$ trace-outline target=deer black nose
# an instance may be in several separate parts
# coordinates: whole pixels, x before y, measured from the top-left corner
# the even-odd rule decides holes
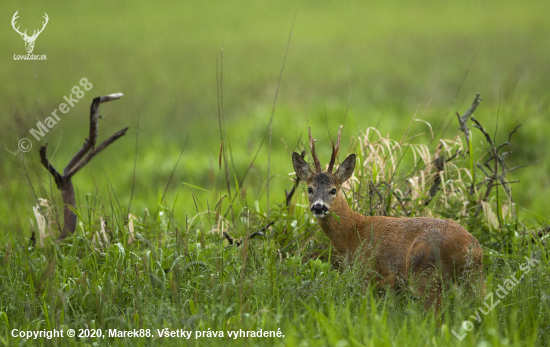
[[[325,213],[329,210],[328,209],[324,204],[320,203],[315,203],[311,208],[311,212],[315,214],[320,214]]]

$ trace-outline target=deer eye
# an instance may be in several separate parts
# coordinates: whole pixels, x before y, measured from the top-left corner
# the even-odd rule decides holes
[[[312,194],[313,193],[313,189],[310,187],[308,187],[308,194]]]
[[[337,192],[335,188],[333,188],[330,192],[331,195],[336,195],[336,191]]]

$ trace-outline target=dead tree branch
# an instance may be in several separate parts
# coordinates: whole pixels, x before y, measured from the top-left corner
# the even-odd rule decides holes
[[[374,184],[372,180],[370,180],[369,183],[369,194],[371,197],[371,201],[372,199],[372,192],[375,192],[378,196],[380,200],[379,204],[378,204],[368,213],[372,212],[372,210],[376,208],[380,205],[382,206],[382,210],[383,216],[387,216],[387,214],[386,207],[384,203],[384,199],[382,195],[378,189]]]
[[[470,108],[461,116],[457,113],[458,120],[460,125],[459,130],[463,131],[465,135],[468,147],[469,149],[469,129],[467,126],[467,122],[468,120],[473,114],[479,104],[481,100],[480,93],[477,93],[475,98]]]
[[[395,196],[404,212],[405,212],[406,216],[409,216],[410,214],[411,213],[407,211],[405,206],[402,200],[396,192],[394,189],[392,192],[394,196]]]
[[[74,188],[71,180],[73,176],[89,162],[95,156],[126,133],[128,127],[124,128],[113,135],[96,147],[95,146],[97,140],[98,132],[99,104],[121,98],[123,94],[118,93],[94,98],[91,105],[90,112],[90,123],[89,136],[86,140],[83,146],[75,155],[64,169],[62,175],[52,166],[47,157],[47,144],[41,147],[39,151],[42,165],[46,168],[53,177],[58,189],[61,190],[64,206],[64,225],[59,238],[62,239],[73,233],[76,227],[76,214],[72,211],[76,206]]]
[[[228,240],[229,246],[235,245],[237,248],[245,242],[245,240],[249,240],[258,236],[264,236],[267,229],[275,223],[276,222],[271,222],[266,225],[266,226],[259,230],[245,237],[243,240],[235,239],[228,234],[227,232],[223,231],[223,236]]]
[[[497,147],[495,142],[476,118],[471,116],[472,121],[476,124],[472,125],[482,132],[490,146],[488,159],[485,161],[484,165],[491,173],[486,172],[481,164],[477,163],[477,167],[480,168],[487,178],[487,188],[485,196],[483,200],[487,200],[493,187],[498,180],[501,184],[509,199],[512,201],[511,189],[509,183],[506,179],[506,174],[511,171],[520,167],[509,169],[503,160],[511,153],[513,149],[510,143],[512,136],[521,125],[516,126],[510,133],[506,142]],[[505,147],[509,147],[510,151],[499,154],[499,151]]]
[[[431,202],[433,198],[437,193],[438,190],[441,183],[441,172],[444,171],[444,164],[447,162],[445,157],[443,156],[436,158],[436,159],[433,164],[437,167],[437,172],[433,183],[431,187],[429,192],[429,196],[426,202],[425,201],[425,206],[426,206]]]

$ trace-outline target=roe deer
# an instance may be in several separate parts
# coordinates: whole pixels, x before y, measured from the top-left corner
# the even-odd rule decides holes
[[[378,276],[376,280],[378,288],[388,284],[391,288],[401,288],[408,283],[416,295],[423,298],[424,309],[428,310],[435,304],[436,314],[441,306],[442,280],[455,282],[469,274],[470,281],[480,284],[483,294],[484,286],[482,271],[482,250],[476,238],[455,221],[421,217],[415,218],[400,218],[376,216],[366,217],[354,211],[349,207],[340,186],[351,177],[355,167],[356,157],[353,153],[345,159],[333,174],[332,170],[339,150],[341,131],[340,126],[336,146],[333,142],[332,156],[326,172],[322,172],[321,166],[315,152],[314,141],[309,130],[310,147],[315,166],[315,172],[298,153],[292,153],[293,165],[297,176],[307,184],[308,195],[311,211],[323,231],[339,253],[353,256],[358,247],[363,245],[365,253],[363,260],[370,259]]]

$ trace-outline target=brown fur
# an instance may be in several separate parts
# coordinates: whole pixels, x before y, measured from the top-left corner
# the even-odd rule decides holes
[[[365,217],[355,212],[349,207],[341,189],[341,184],[351,176],[355,165],[355,156],[352,155],[345,160],[335,173],[314,171],[310,169],[306,162],[295,153],[293,157],[294,166],[297,174],[311,189],[309,196],[311,206],[321,201],[330,213],[321,218],[317,218],[319,225],[339,253],[353,256],[361,245],[365,245],[363,260],[370,259],[373,263],[374,269],[380,276],[376,280],[378,286],[388,285],[393,289],[409,284],[417,296],[424,298],[423,304],[427,310],[434,305],[437,313],[441,304],[441,293],[444,282],[458,282],[462,277],[467,277],[484,287],[482,272],[482,250],[476,238],[455,221],[420,217],[416,218],[399,218],[375,216]]]

